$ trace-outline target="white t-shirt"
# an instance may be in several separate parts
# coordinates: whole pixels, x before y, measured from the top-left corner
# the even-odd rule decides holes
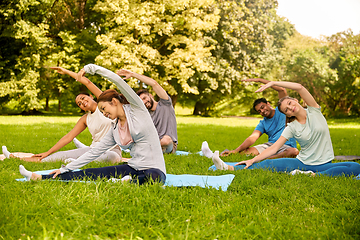
[[[102,114],[98,108],[97,107],[94,113],[89,112],[86,119],[87,125],[88,128],[93,140],[91,145],[89,146],[92,148],[107,134],[111,127],[111,123],[114,121],[108,118],[107,118]]]
[[[294,137],[301,147],[300,153],[296,156],[300,161],[307,165],[318,165],[326,163],[331,161],[334,159],[334,155],[329,129],[325,118],[322,114],[320,108],[317,108],[308,106],[306,110],[307,114],[306,122],[305,124],[301,124],[296,120],[288,124],[281,135],[287,139]]]

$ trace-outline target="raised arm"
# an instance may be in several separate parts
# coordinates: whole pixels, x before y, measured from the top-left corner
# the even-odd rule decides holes
[[[87,64],[78,74],[78,75],[77,79],[79,79],[85,75],[85,73],[88,73],[93,75],[96,73],[116,84],[120,91],[125,97],[129,103],[138,107],[146,111],[148,111],[140,98],[134,91],[123,79],[113,72],[107,69],[94,64]]]
[[[228,156],[230,154],[235,153],[239,153],[245,150],[255,143],[257,139],[261,137],[262,133],[258,130],[254,130],[254,132],[247,138],[244,141],[239,147],[234,150],[229,151],[225,151],[220,155],[223,156]]]
[[[133,77],[144,83],[149,86],[151,86],[154,91],[159,98],[167,100],[169,99],[169,97],[165,90],[158,84],[158,82],[151,78],[137,73],[132,72],[128,70],[122,69],[121,69],[116,72],[119,76],[124,76],[124,79],[129,79],[127,78]]]
[[[87,125],[86,124],[86,115],[83,115],[78,121],[72,130],[64,136],[52,147],[46,152],[38,154],[35,154],[34,157],[40,157],[39,160],[40,160],[55,152],[59,150],[63,147],[69,143],[79,134],[86,129]]]
[[[77,79],[78,74],[69,70],[65,69],[61,67],[51,67],[51,69],[53,69],[57,71],[58,73],[62,74],[66,74],[72,77],[84,85],[88,88],[90,92],[94,94],[97,99],[102,92],[100,89],[87,78],[85,77],[84,76],[79,79]]]
[[[288,95],[285,88],[274,85],[274,86],[271,87],[278,92],[278,95],[279,99],[284,98],[282,97],[288,96]],[[271,81],[259,78],[256,78],[252,79],[246,79],[241,81],[248,82],[260,82],[264,84],[266,84],[270,82]]]
[[[270,81],[270,82],[260,87],[256,92],[261,92],[270,87],[274,86],[278,86],[294,90],[298,92],[301,97],[308,106],[319,108],[319,106],[313,97],[308,91],[308,90],[298,83],[288,82],[284,82]]]

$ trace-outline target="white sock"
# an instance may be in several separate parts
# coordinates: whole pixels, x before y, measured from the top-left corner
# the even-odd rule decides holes
[[[106,182],[112,182],[114,183],[119,182],[123,182],[131,180],[133,178],[129,175],[127,175],[121,178],[122,179],[116,178],[111,178]]]
[[[78,140],[75,138],[74,137],[73,141],[76,147],[78,148],[82,148],[87,147],[86,145],[82,143]]]
[[[32,172],[25,169],[26,168],[22,165],[19,165],[19,170],[21,175],[25,177],[27,181],[30,181],[32,174]]]
[[[296,169],[290,172],[291,175],[302,174],[313,174],[314,172],[310,170],[306,171],[298,170],[300,169]]]
[[[121,178],[121,180],[122,182],[129,181],[133,178],[129,175],[127,175]]]
[[[213,157],[213,153],[210,149],[208,144],[207,141],[205,141],[202,143],[201,150],[204,156],[209,157],[207,158],[211,158]]]
[[[212,160],[215,165],[215,167],[219,170],[228,170],[228,165],[223,162],[220,158],[219,155],[219,151],[215,151],[212,157]]]
[[[10,154],[12,154],[8,151],[6,146],[2,146],[2,153],[4,154],[6,158],[10,158]]]

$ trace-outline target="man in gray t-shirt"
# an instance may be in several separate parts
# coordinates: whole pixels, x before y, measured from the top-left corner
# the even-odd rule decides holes
[[[171,99],[164,89],[153,79],[146,76],[129,71],[130,70],[121,69],[117,71],[117,74],[121,76],[125,76],[124,79],[127,79],[131,77],[134,77],[152,88],[156,94],[160,99],[158,102],[154,100],[154,98],[147,90],[143,89],[138,91],[137,93],[144,103],[146,107],[149,111],[154,124],[157,130],[159,137],[162,149],[164,153],[175,153],[177,148],[177,126],[174,108],[173,108]]]

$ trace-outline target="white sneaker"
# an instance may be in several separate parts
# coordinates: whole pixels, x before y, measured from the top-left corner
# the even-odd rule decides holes
[[[298,170],[300,169],[296,169],[290,172],[291,175],[302,174],[313,174],[314,172],[310,170],[306,171]]]

